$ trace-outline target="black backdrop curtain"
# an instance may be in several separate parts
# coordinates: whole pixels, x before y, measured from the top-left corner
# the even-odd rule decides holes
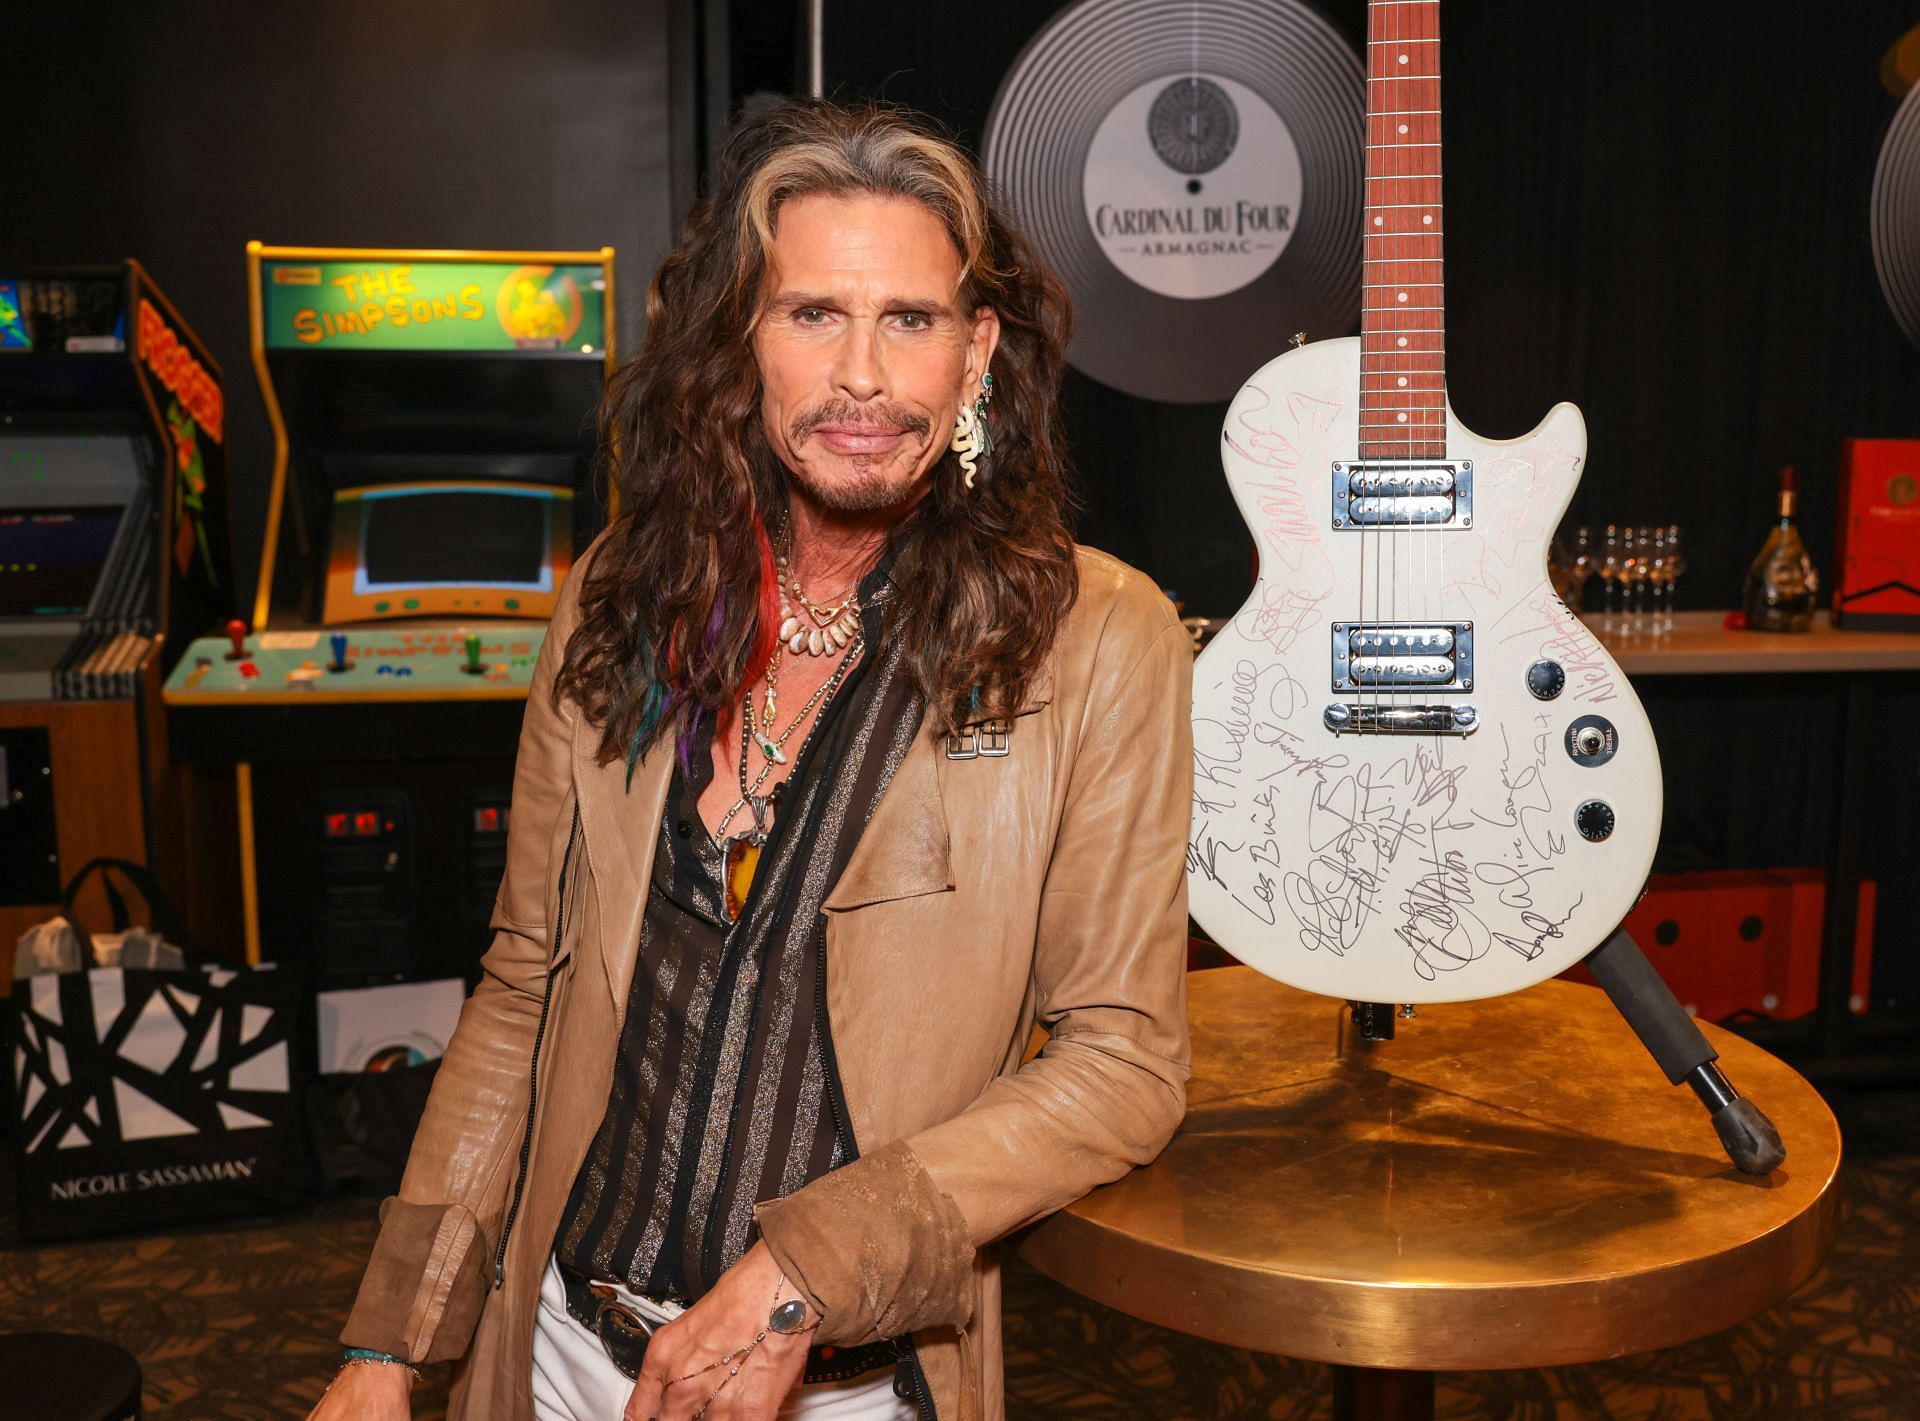
[[[1846,437],[1920,437],[1920,354],[1904,343],[1876,285],[1867,234],[1868,194],[1880,139],[1897,103],[1877,77],[1882,52],[1920,19],[1917,0],[1768,0],[1690,5],[1644,0],[1602,5],[1513,0],[1458,0],[1442,7],[1450,396],[1463,421],[1486,436],[1521,435],[1559,399],[1577,402],[1589,422],[1590,456],[1569,523],[1681,523],[1693,565],[1679,592],[1682,607],[1730,607],[1769,518],[1771,478],[1788,462],[1803,473],[1806,536],[1823,573],[1830,570],[1839,442]],[[1135,399],[1073,375],[1066,397],[1084,500],[1081,536],[1145,568],[1203,613],[1236,609],[1250,580],[1250,543],[1226,495],[1215,454],[1224,405],[1176,406]],[[827,86],[843,96],[881,95],[932,112],[977,146],[997,85],[1022,47],[1061,6],[1050,3],[899,5],[887,0],[828,0]],[[1364,4],[1329,0],[1322,9],[1363,47]]]
[[[1771,516],[1771,480],[1784,463],[1801,470],[1806,538],[1822,573],[1830,576],[1840,442],[1847,437],[1920,437],[1920,354],[1904,343],[1876,284],[1866,226],[1874,159],[1897,101],[1878,79],[1882,53],[1920,18],[1920,0],[1550,3],[1539,0],[1455,0],[1442,8],[1450,396],[1463,421],[1486,436],[1520,435],[1560,399],[1577,402],[1588,420],[1591,452],[1568,523],[1681,523],[1692,563],[1678,594],[1681,608],[1730,608]],[[1661,868],[1817,865],[1826,860],[1839,707],[1835,681],[1809,678],[1643,679],[1638,685],[1659,730],[1668,785]],[[1251,547],[1215,461],[1224,405],[1177,406],[1134,399],[1073,374],[1065,395],[1084,506],[1078,534],[1145,569],[1199,612],[1224,614],[1240,606],[1250,579]],[[828,0],[825,53],[828,90],[848,99],[875,94],[932,112],[977,148],[997,84],[1058,4],[899,5],[890,0]],[[1871,811],[1869,871],[1881,882],[1876,995],[1882,1002],[1920,995],[1911,928],[1920,900],[1912,881],[1920,701],[1907,681],[1883,687],[1875,733],[1890,790]],[[1322,10],[1363,47],[1362,0],[1326,0]]]

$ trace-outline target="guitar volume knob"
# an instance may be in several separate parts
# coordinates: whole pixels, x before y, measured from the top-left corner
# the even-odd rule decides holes
[[[1526,672],[1526,682],[1529,692],[1537,699],[1545,701],[1554,699],[1559,696],[1564,688],[1566,679],[1563,667],[1556,661],[1543,659],[1533,663]]]
[[[1598,800],[1590,800],[1579,805],[1575,812],[1575,826],[1582,838],[1589,842],[1602,842],[1612,835],[1616,822],[1615,813],[1606,802]]]

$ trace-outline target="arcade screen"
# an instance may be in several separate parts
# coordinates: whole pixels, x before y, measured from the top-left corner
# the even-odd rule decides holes
[[[0,351],[90,353],[124,351],[126,334],[120,277],[32,278],[0,277]]]
[[[0,350],[32,350],[32,338],[27,328],[18,285],[15,281],[0,279]]]
[[[328,624],[368,616],[479,613],[537,616],[550,614],[553,597],[571,562],[571,490],[550,486],[439,482],[344,490],[335,497],[333,548],[323,618]]]
[[[84,614],[109,556],[125,509],[110,507],[41,508],[0,512],[0,618],[72,617]]]

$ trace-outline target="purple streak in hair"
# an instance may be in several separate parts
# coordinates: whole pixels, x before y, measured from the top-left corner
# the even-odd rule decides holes
[[[700,653],[711,661],[714,657],[725,619],[726,609],[726,594],[723,589],[718,594],[703,635]],[[692,775],[692,757],[700,716],[696,715],[688,718],[677,736],[677,750],[684,773]],[[663,717],[671,718],[676,715],[686,695],[681,687],[673,687],[668,690]]]
[[[690,776],[693,772],[693,750],[698,728],[699,714],[689,718],[676,737],[676,746],[683,772]],[[665,716],[676,715],[683,696],[677,691],[669,693],[666,703]]]

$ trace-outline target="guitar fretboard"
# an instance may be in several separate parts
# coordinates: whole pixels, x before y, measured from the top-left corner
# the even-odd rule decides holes
[[[1445,396],[1438,0],[1369,0],[1368,80],[1360,428],[1361,456],[1368,459],[1445,456]]]

